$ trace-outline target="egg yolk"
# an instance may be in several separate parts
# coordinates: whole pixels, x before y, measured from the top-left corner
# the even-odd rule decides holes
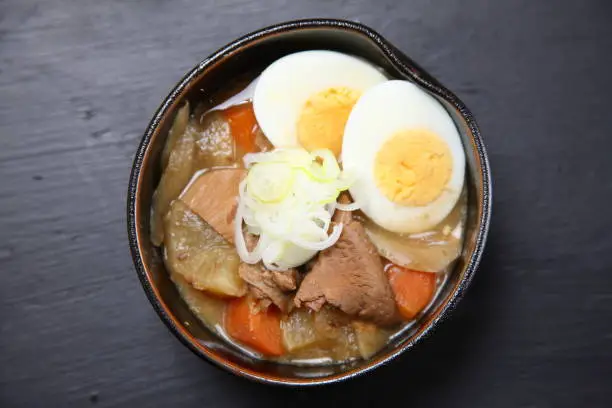
[[[413,129],[398,132],[385,142],[375,157],[374,174],[376,185],[389,200],[400,205],[411,206],[424,206],[438,198],[443,191],[452,174],[452,157],[450,149],[445,141],[435,133],[424,129]]]
[[[344,130],[350,112],[362,93],[345,87],[335,87],[324,90],[313,95],[307,100],[302,109],[297,124],[297,138],[302,147],[310,151],[326,148],[331,150],[336,156],[340,155]]]

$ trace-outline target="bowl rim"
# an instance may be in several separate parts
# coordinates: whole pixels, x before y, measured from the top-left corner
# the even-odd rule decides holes
[[[159,317],[173,334],[191,351],[208,362],[234,374],[260,383],[290,386],[310,386],[336,383],[365,374],[392,361],[428,336],[455,307],[469,286],[478,267],[485,245],[490,223],[492,198],[490,164],[478,126],[472,114],[462,101],[408,57],[404,55],[378,33],[363,24],[347,20],[322,18],[295,20],[276,24],[251,32],[222,47],[200,62],[185,75],[164,99],[148,124],[133,161],[127,196],[127,225],[129,245],[135,269],[148,299]],[[181,325],[162,301],[142,258],[141,241],[138,231],[138,206],[142,166],[152,138],[162,119],[194,78],[211,66],[245,46],[266,36],[313,28],[323,28],[341,30],[364,36],[381,50],[392,65],[420,86],[437,95],[453,106],[461,115],[468,125],[481,164],[482,196],[478,205],[481,210],[475,248],[465,266],[466,272],[446,301],[422,328],[409,341],[379,357],[368,360],[365,365],[351,368],[343,372],[320,378],[290,378],[260,373],[219,357],[210,351],[188,332]]]

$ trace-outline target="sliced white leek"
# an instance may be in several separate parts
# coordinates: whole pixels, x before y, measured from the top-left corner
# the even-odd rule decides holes
[[[278,202],[284,199],[290,191],[293,184],[294,173],[291,166],[285,163],[264,162],[254,165],[250,170],[247,177],[247,188],[253,197],[263,203],[269,203]]]
[[[318,252],[335,244],[340,236],[343,225],[334,225],[330,232],[332,216],[337,207],[350,212],[355,204],[343,205],[336,202],[340,193],[349,188],[351,178],[342,172],[334,154],[327,149],[319,150],[310,153],[303,149],[278,149],[270,152],[249,154],[244,157],[244,163],[249,172],[245,181],[241,183],[239,191],[239,205],[236,214],[234,233],[237,251],[242,261],[252,264],[260,261],[271,270],[284,270],[304,264]],[[246,232],[259,236],[259,240],[253,251],[249,252],[245,242],[243,229],[246,225]]]

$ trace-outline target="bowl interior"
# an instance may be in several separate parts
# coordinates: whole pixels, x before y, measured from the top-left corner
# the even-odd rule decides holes
[[[136,267],[146,292],[158,313],[179,339],[199,355],[238,374],[264,381],[288,384],[309,384],[334,381],[354,375],[383,363],[411,346],[440,318],[468,284],[482,249],[488,221],[488,174],[484,151],[474,135],[477,131],[469,113],[458,100],[418,66],[374,33],[359,25],[330,22],[326,24],[297,24],[265,30],[246,37],[221,50],[200,64],[183,79],[166,99],[150,124],[135,161],[128,203],[130,239]],[[359,56],[381,67],[393,77],[411,80],[431,92],[443,103],[454,119],[462,137],[467,159],[467,178],[469,197],[469,210],[465,243],[463,253],[442,292],[421,319],[369,360],[324,367],[304,367],[271,363],[254,359],[242,354],[212,333],[192,314],[178,293],[165,270],[160,251],[151,244],[149,238],[149,215],[153,192],[160,178],[160,157],[167,134],[177,109],[187,98],[194,107],[199,101],[214,104],[226,98],[229,90],[235,90],[236,81],[246,83],[257,76],[271,62],[286,54],[309,49],[331,49]]]

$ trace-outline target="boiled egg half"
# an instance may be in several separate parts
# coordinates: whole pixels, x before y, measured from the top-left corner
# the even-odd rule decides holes
[[[410,82],[401,80],[391,80],[374,86],[364,93],[353,108],[346,124],[343,140],[341,157],[345,171],[354,178],[350,193],[363,212],[376,223],[387,230],[399,233],[414,233],[427,231],[442,221],[451,211],[458,201],[463,186],[465,173],[465,156],[459,133],[449,114],[437,100]]]
[[[258,123],[263,132],[273,145],[278,148],[287,148],[302,147],[309,151],[328,148],[339,158],[345,125],[351,111],[357,101],[366,90],[387,80],[384,74],[376,67],[358,58],[338,52],[322,50],[311,50],[288,55],[275,61],[263,71],[256,85],[253,97],[253,108]]]

